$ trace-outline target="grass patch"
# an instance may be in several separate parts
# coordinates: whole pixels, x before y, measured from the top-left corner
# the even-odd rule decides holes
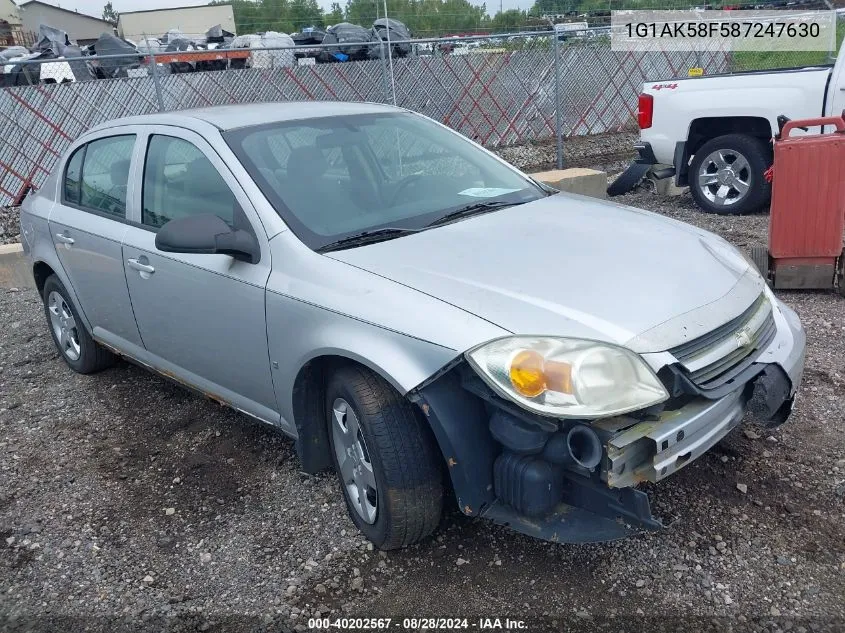
[[[837,21],[837,49],[833,52],[834,58],[830,58],[828,52],[816,51],[772,51],[764,52],[752,51],[736,52],[733,56],[733,72],[743,71],[772,69],[831,64],[835,62],[835,56],[845,36],[845,22]]]

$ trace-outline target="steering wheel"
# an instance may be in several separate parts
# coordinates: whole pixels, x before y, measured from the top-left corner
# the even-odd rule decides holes
[[[419,180],[423,175],[418,173],[414,173],[407,176],[400,180],[389,202],[390,206],[393,206],[402,191],[409,185]]]

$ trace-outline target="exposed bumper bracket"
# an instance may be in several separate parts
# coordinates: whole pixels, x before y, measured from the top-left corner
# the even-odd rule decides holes
[[[743,390],[739,390],[717,401],[700,400],[689,404],[681,411],[669,411],[662,413],[657,421],[644,421],[624,431],[609,441],[607,447],[608,458],[607,485],[613,487],[624,487],[636,485],[644,481],[657,482],[669,476],[702,455],[740,423],[744,413],[744,403]]]

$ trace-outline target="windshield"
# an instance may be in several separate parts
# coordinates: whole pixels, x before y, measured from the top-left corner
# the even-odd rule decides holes
[[[225,133],[225,138],[267,198],[298,237],[313,250],[343,239],[385,228],[418,229],[428,227],[447,214],[480,203],[520,204],[546,196],[540,187],[456,134],[422,117],[406,113],[384,113],[307,119],[238,129]],[[500,205],[490,204],[484,210],[491,210]]]

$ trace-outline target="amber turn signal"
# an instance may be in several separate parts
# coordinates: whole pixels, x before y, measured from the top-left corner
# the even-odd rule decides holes
[[[572,394],[571,364],[547,360],[538,352],[533,350],[521,350],[513,358],[510,365],[509,374],[510,381],[515,390],[522,396],[532,398],[536,397],[548,390],[568,394]]]
[[[541,354],[532,350],[522,350],[514,356],[509,370],[510,380],[515,390],[521,395],[528,397],[535,397],[543,393],[546,389],[546,383],[543,371],[544,360]]]

